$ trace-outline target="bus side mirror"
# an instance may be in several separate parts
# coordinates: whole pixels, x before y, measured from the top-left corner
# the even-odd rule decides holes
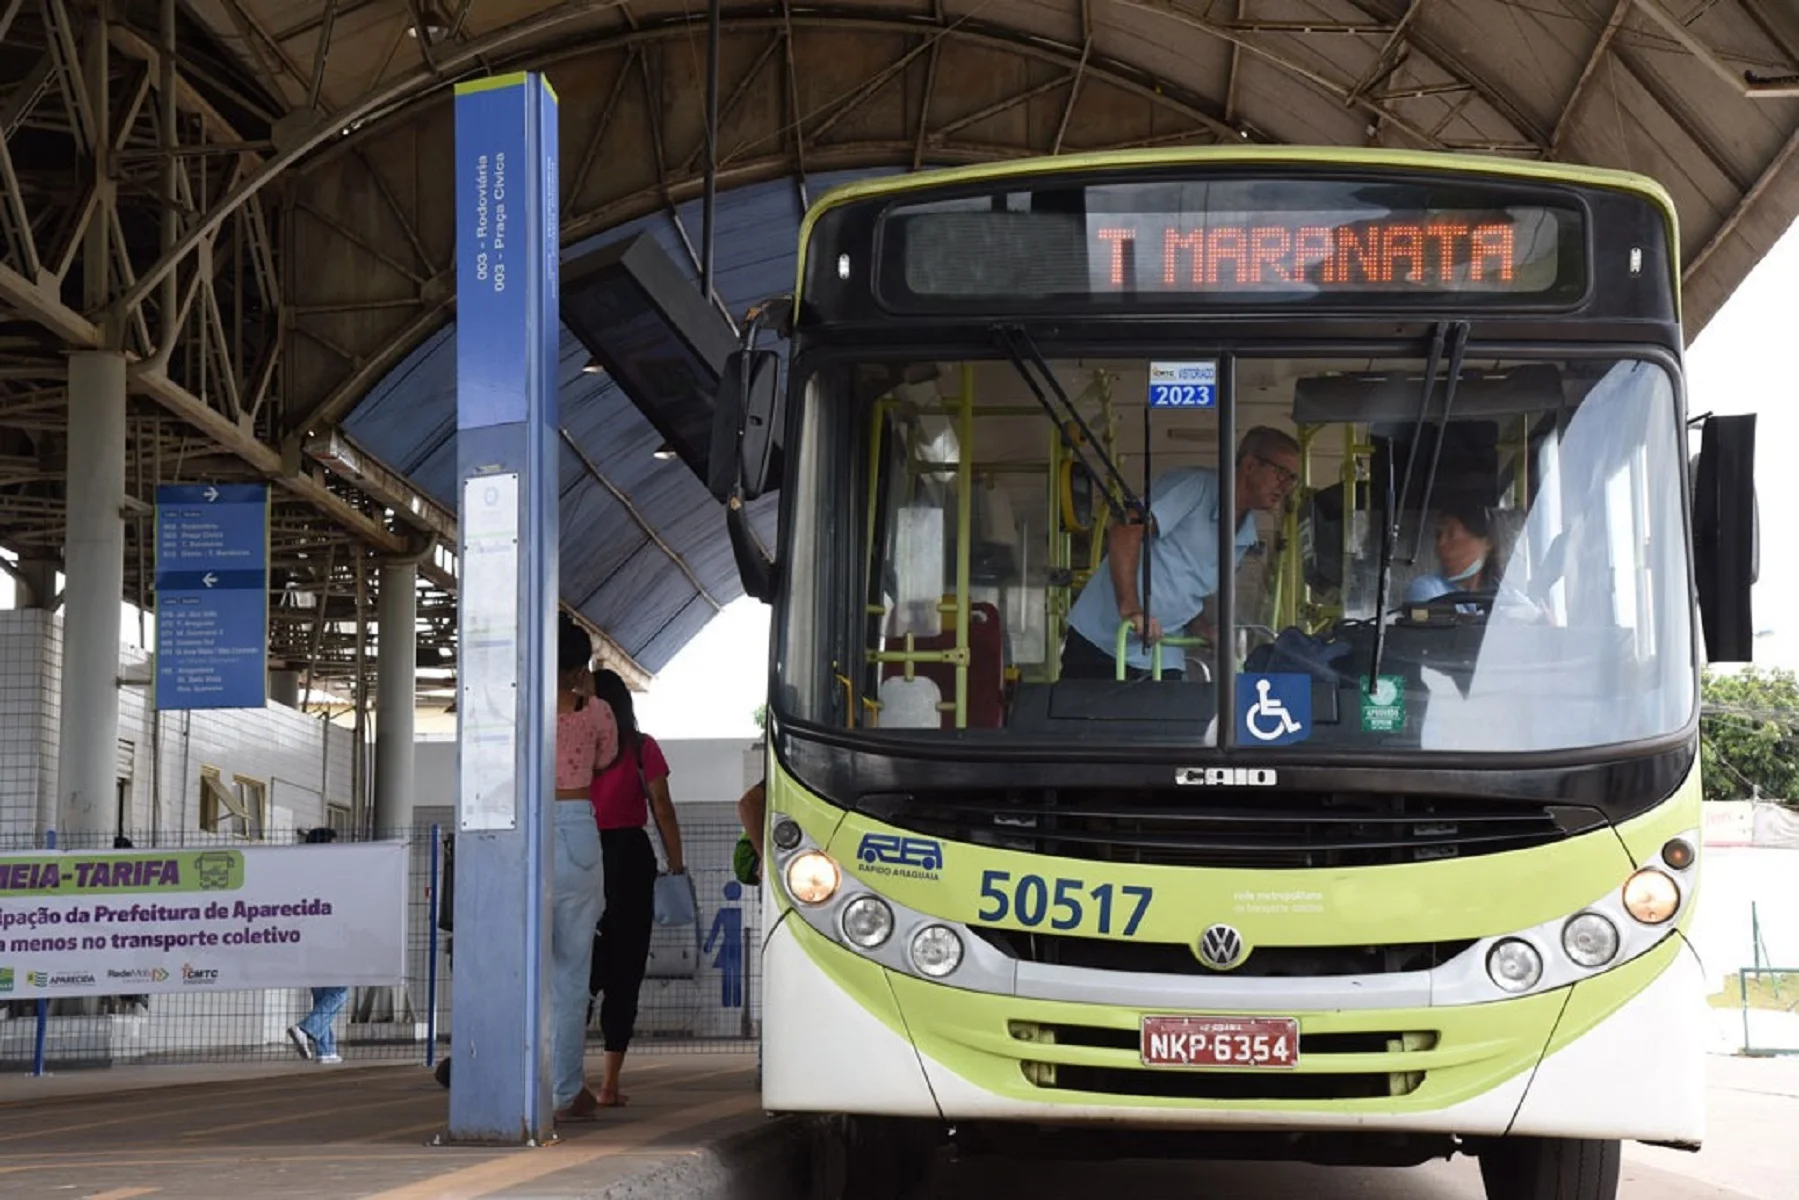
[[[715,398],[715,409],[707,476],[708,486],[715,498],[725,503],[736,493],[745,501],[758,498],[778,481],[777,445],[780,421],[779,354],[768,350],[736,350],[727,357]]]
[[[746,595],[764,604],[771,604],[775,597],[775,564],[750,527],[746,511],[740,502],[728,501],[726,505],[726,524],[733,555]]]
[[[1754,483],[1755,415],[1710,417],[1705,422],[1693,478],[1693,536],[1700,615],[1709,662],[1752,662],[1754,633],[1750,591],[1759,574],[1759,531]]]

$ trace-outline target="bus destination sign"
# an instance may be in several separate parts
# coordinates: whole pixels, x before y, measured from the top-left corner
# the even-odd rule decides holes
[[[1559,305],[1575,303],[1585,294],[1587,254],[1582,210],[1557,197],[1506,190],[1356,184],[1342,181],[1237,180],[1094,185],[895,205],[883,214],[877,289],[891,306],[903,309],[943,305],[1088,302],[1099,308],[1262,307],[1272,305]]]
[[[1321,291],[1383,292],[1412,290],[1487,291],[1537,290],[1553,279],[1555,238],[1547,239],[1551,253],[1546,280],[1539,265],[1544,241],[1537,212],[1477,221],[1444,217],[1348,221],[1328,214],[1305,214],[1293,219],[1193,223],[1175,215],[1143,215],[1094,228],[1090,256],[1099,266],[1097,286],[1117,291],[1262,290],[1289,291],[1299,284]]]

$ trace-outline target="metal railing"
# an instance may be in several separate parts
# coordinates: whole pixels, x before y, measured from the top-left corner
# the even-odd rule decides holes
[[[1751,903],[1752,965],[1739,968],[1737,974],[1739,1001],[1743,1033],[1742,1055],[1750,1057],[1799,1056],[1799,1045],[1756,1046],[1752,1031],[1751,1008],[1790,1015],[1799,1010],[1799,966],[1777,967],[1769,958],[1759,916],[1758,906]],[[1751,1004],[1751,976],[1757,984],[1765,977],[1769,980],[1770,1003]]]

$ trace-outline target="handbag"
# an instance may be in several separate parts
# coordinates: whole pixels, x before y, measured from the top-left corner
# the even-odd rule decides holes
[[[697,925],[697,898],[691,877],[684,872],[680,874],[659,873],[655,881],[653,894],[654,922],[662,926]]]
[[[682,874],[658,873],[653,888],[653,919],[656,924],[663,926],[697,925],[697,897],[691,877],[684,872]],[[650,794],[642,764],[641,748],[633,754],[643,796],[648,802]]]

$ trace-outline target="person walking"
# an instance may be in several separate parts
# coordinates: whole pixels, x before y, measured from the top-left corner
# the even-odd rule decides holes
[[[634,1032],[640,990],[647,962],[653,919],[657,861],[645,826],[654,816],[671,875],[685,873],[681,835],[668,787],[669,766],[655,739],[638,730],[630,690],[618,673],[603,668],[594,674],[594,694],[610,706],[618,723],[619,753],[611,765],[596,774],[592,783],[593,809],[605,859],[606,909],[594,935],[594,961],[589,984],[590,993],[598,998],[605,1053],[598,1103],[603,1107],[622,1106],[628,1099],[619,1089],[623,1061]]]
[[[335,1019],[345,1006],[349,995],[348,987],[311,987],[313,1006],[305,1018],[285,1030],[301,1059],[315,1060],[321,1065],[339,1064],[343,1061],[338,1053],[333,1026]],[[304,843],[313,845],[330,844],[336,840],[336,831],[326,826],[308,830],[304,837]]]

